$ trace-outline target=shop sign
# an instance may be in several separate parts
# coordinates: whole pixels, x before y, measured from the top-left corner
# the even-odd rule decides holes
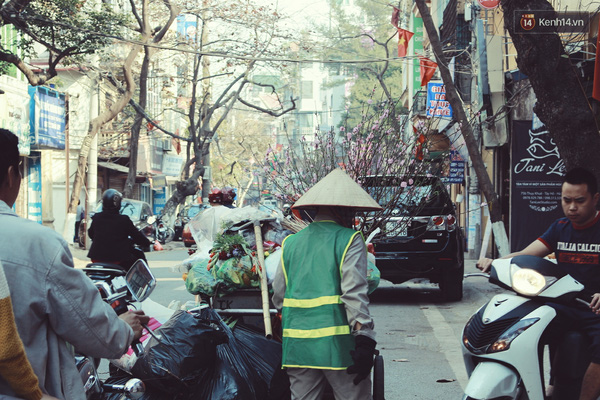
[[[165,175],[172,176],[179,176],[181,172],[183,161],[184,163],[184,158],[180,156],[171,155],[166,153],[163,157],[163,164],[162,171]]]
[[[154,215],[159,215],[164,208],[166,204],[166,191],[164,189],[157,191],[153,191],[153,211]]]
[[[427,103],[426,108],[428,117],[438,117],[451,119],[453,115],[452,109],[449,102],[446,99],[445,85],[443,83],[433,82],[429,82],[427,86]]]
[[[523,249],[541,235],[555,219],[562,217],[563,213],[560,206],[561,198],[562,177],[565,171],[565,165],[558,152],[557,146],[546,130],[537,129],[542,125],[534,115],[534,122],[530,121],[513,121],[513,133],[511,137],[512,164],[511,169],[511,235],[511,252]]]
[[[53,148],[63,150],[65,149],[66,104],[65,94],[46,87],[35,86],[35,87],[29,86],[30,99],[30,136],[32,146]]]

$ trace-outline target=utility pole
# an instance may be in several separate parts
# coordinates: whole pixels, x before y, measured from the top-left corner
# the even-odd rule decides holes
[[[445,86],[446,96],[457,118],[469,155],[474,170],[481,189],[485,196],[490,214],[495,241],[501,257],[509,253],[508,239],[502,218],[500,201],[490,179],[481,155],[479,144],[474,135],[473,130],[468,120],[460,98],[458,94],[455,86],[445,58],[437,31],[425,0],[415,0],[417,6],[422,18],[424,26],[426,30]]]

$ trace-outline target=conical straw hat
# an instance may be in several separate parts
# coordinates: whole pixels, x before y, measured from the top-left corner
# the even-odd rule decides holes
[[[331,172],[312,187],[294,204],[292,208],[308,208],[320,206],[332,206],[349,207],[363,211],[375,211],[383,209],[364,189],[342,170],[338,168]]]

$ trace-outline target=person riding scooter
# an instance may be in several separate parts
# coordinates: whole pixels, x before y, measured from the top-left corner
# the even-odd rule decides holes
[[[119,213],[121,206],[122,194],[114,189],[107,189],[102,196],[102,211],[95,214],[92,218],[92,223],[88,231],[89,235],[92,240],[92,244],[88,256],[94,262],[104,262],[118,265],[123,269],[127,271],[136,260],[145,258],[143,251],[136,249],[134,244],[144,247],[148,247],[152,244],[135,226],[129,217]]]

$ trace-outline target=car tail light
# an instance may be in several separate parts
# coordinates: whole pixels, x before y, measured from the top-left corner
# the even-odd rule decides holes
[[[450,231],[454,231],[456,228],[456,220],[455,216],[451,215],[449,215],[446,217],[447,225],[447,230]]]
[[[442,216],[431,216],[427,226],[427,230],[430,231],[440,231],[445,230],[444,217]]]

